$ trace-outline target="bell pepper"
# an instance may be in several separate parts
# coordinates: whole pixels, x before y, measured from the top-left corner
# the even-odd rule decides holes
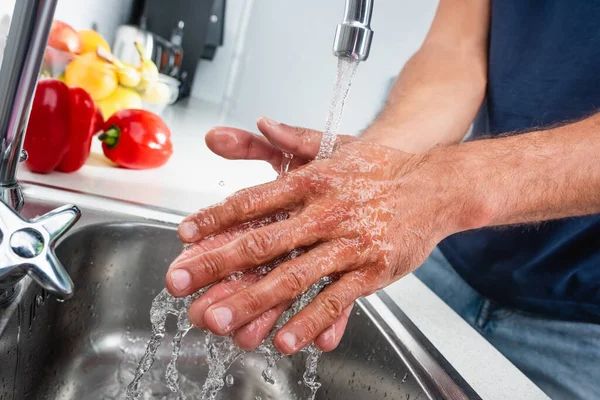
[[[41,173],[48,173],[54,170],[65,172],[74,172],[81,168],[88,159],[91,149],[91,140],[97,129],[98,111],[90,95],[81,88],[70,88],[61,81],[54,79],[43,79],[38,84],[32,107],[24,143],[24,148],[28,154],[26,165],[32,172]]]
[[[103,151],[106,157],[122,167],[132,169],[147,169],[160,167],[169,160],[173,152],[170,130],[160,117],[148,111],[136,109],[122,110],[116,113],[106,122],[104,132],[98,137],[102,142]]]

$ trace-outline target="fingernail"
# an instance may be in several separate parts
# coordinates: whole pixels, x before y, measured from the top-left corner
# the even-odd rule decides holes
[[[280,124],[279,123],[275,121],[268,117],[264,117],[262,118],[268,125],[272,126],[276,126]]]
[[[297,342],[295,334],[291,333],[292,332],[287,332],[283,334],[282,334],[281,338],[282,340],[288,348],[290,350],[295,350],[296,346],[296,342]]]
[[[179,233],[182,239],[187,241],[191,241],[195,239],[198,232],[198,231],[197,227],[195,223],[191,221],[187,221],[182,223],[179,227]]]
[[[212,311],[213,318],[220,329],[225,331],[230,325],[232,321],[233,317],[232,312],[229,308],[225,307],[218,307]]]
[[[186,270],[182,269],[176,269],[170,273],[171,281],[173,285],[178,291],[182,291],[188,288],[191,282],[191,277],[190,273]]]

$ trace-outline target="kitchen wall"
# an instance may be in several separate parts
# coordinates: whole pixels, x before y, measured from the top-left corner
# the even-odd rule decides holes
[[[227,89],[230,82],[230,75],[235,74],[235,67],[243,49],[239,45],[243,42],[243,38],[247,27],[248,17],[252,11],[254,0],[227,0],[226,8],[224,40],[223,46],[218,49],[213,60],[202,60],[199,62],[192,90],[192,96],[214,103],[221,104],[224,100]]]
[[[77,29],[86,29],[90,28],[94,22],[98,24],[99,30],[111,44],[114,40],[115,33],[118,26],[127,21],[131,8],[133,0],[59,0],[56,11],[55,17],[68,23]],[[11,14],[15,4],[15,0],[0,0],[0,18],[7,13]]]
[[[11,14],[12,16],[12,8],[13,10],[15,4],[15,0],[0,0],[0,17],[7,14]]]
[[[225,46],[213,62],[201,61],[193,96],[222,104],[226,115],[225,121],[234,121],[243,128],[252,128],[258,116],[265,115],[288,123],[323,128],[338,63],[331,54],[331,49],[335,27],[343,18],[344,0],[307,0],[303,1],[279,0],[259,0],[255,1],[229,0],[227,23],[228,29]],[[378,0],[375,5],[372,27],[375,33],[370,59],[359,67],[348,102],[341,130],[347,133],[356,133],[366,127],[379,111],[388,89],[401,67],[421,44],[431,22],[437,5],[437,0]],[[247,30],[243,29],[247,20]]]
[[[77,29],[87,29],[91,28],[94,21],[98,26],[98,30],[105,38],[111,45],[114,41],[116,30],[120,25],[127,22],[130,13],[133,0],[59,0],[58,3],[55,17],[68,23]]]

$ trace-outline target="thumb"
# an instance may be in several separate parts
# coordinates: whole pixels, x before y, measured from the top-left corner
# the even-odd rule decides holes
[[[322,132],[305,128],[298,127],[294,127],[274,121],[266,117],[262,117],[257,121],[257,126],[261,133],[266,137],[268,141],[279,148],[284,152],[293,154],[302,158],[309,160],[313,160],[317,155],[320,147],[322,136]]]

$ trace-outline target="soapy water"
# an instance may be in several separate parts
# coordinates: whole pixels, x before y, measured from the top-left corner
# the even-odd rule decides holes
[[[187,311],[192,302],[208,290],[210,286],[202,289],[193,295],[182,299],[174,298],[164,289],[153,301],[150,312],[152,327],[151,337],[146,350],[140,361],[133,379],[126,389],[126,400],[143,400],[143,392],[139,387],[141,378],[151,370],[158,349],[166,332],[166,318],[170,315],[177,317],[177,331],[173,338],[173,350],[165,375],[167,387],[172,393],[176,393],[178,400],[186,400],[186,395],[180,388],[180,376],[176,366],[181,348],[181,341],[192,327],[187,315]],[[234,384],[233,376],[228,373],[230,366],[247,352],[236,346],[231,336],[218,336],[206,331],[205,342],[209,371],[200,393],[194,395],[193,399],[214,400],[225,385],[230,386]],[[317,159],[326,159],[332,156],[343,111],[351,86],[351,82],[358,68],[359,61],[347,58],[340,58],[338,64],[338,72],[323,136]],[[253,353],[262,355],[268,364],[261,374],[264,381],[275,385],[273,370],[278,362],[285,356],[274,347],[273,341],[275,334],[295,315],[313,300],[332,280],[326,276],[313,285],[293,302],[292,306],[283,313],[270,333],[263,342]],[[301,351],[307,355],[303,377],[303,383],[310,391],[309,400],[313,400],[321,385],[317,380],[317,371],[318,361],[322,352],[311,344]],[[268,265],[259,267],[251,272],[263,277],[281,264],[303,254],[303,250],[298,249]],[[293,154],[283,153],[280,176],[287,174],[293,158]],[[255,223],[256,226],[263,226],[273,222],[272,217]],[[289,217],[284,212],[276,215],[276,220],[281,221]],[[239,272],[231,275],[228,279],[239,279],[243,272]],[[256,400],[261,400],[261,396],[256,396]]]

